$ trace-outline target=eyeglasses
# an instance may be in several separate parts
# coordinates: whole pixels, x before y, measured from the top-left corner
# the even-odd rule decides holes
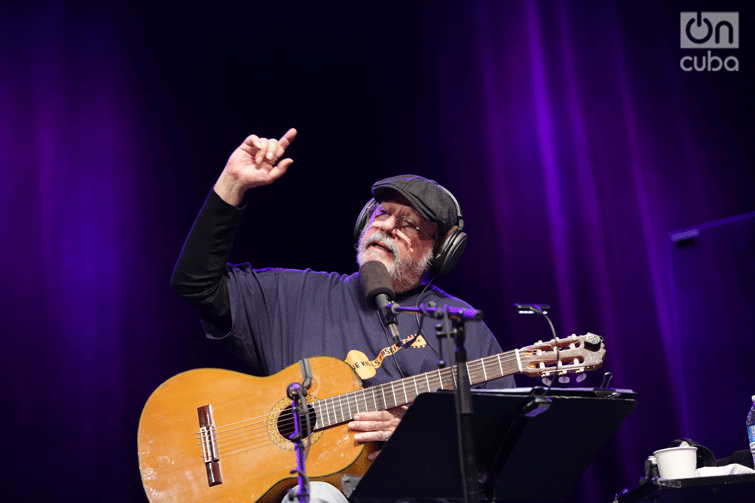
[[[407,238],[411,239],[423,235],[432,239],[434,236],[423,230],[419,226],[411,217],[403,216],[396,216],[395,213],[392,213],[381,204],[375,209],[371,218],[371,223],[379,222],[381,223],[386,221],[393,216],[395,220],[394,228],[402,232]]]

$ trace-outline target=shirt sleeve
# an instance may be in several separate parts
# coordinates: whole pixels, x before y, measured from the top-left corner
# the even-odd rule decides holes
[[[211,190],[187,237],[176,264],[170,283],[171,288],[181,297],[197,308],[204,319],[215,326],[220,332],[227,332],[231,330],[232,321],[226,273],[227,264],[231,251],[234,236],[239,226],[245,208],[238,208],[223,201],[215,192]]]

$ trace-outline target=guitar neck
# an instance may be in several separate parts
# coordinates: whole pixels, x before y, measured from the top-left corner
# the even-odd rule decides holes
[[[314,430],[324,429],[353,419],[354,415],[360,412],[378,411],[412,403],[420,393],[455,389],[457,381],[456,367],[452,366],[344,394],[311,402],[310,406],[314,407],[317,418]],[[467,363],[470,384],[474,385],[516,373],[521,371],[521,362],[518,349],[475,360]]]

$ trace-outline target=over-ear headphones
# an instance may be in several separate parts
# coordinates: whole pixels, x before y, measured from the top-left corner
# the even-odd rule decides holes
[[[685,442],[689,445],[697,448],[696,455],[697,453],[697,468],[708,466],[717,466],[717,461],[715,455],[711,450],[691,439],[687,438],[679,438],[681,439],[676,439],[671,442],[668,447],[676,447]]]
[[[463,232],[464,226],[463,214],[457,200],[450,191],[439,185],[437,186],[451,198],[455,206],[456,218],[456,223],[435,246],[435,251],[432,261],[431,270],[437,275],[444,275],[451,271],[460,258],[467,244],[467,235]],[[374,211],[378,203],[373,197],[365,205],[361,211],[354,227],[354,239],[358,241],[363,229],[367,226]]]

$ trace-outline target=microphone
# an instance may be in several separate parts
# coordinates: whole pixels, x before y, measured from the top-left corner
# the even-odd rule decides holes
[[[307,393],[306,389],[298,382],[294,382],[289,384],[287,388],[287,395],[290,399],[295,400],[300,396],[306,397]]]
[[[395,299],[395,293],[392,288],[392,283],[386,266],[382,262],[374,260],[364,263],[359,270],[359,277],[362,288],[369,306],[380,311],[382,321],[389,329],[393,337],[394,344],[401,348],[402,345],[399,334],[396,318],[391,308]]]

